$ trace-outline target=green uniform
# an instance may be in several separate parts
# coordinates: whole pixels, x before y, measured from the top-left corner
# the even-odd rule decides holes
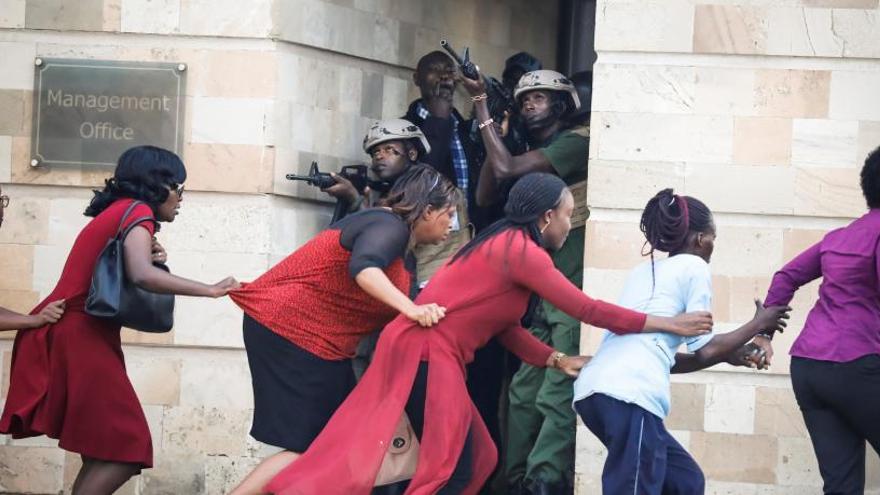
[[[506,464],[506,475],[509,484],[513,485],[523,480],[542,480],[548,483],[572,483],[574,461],[576,417],[571,405],[573,394],[571,379],[556,370],[547,370],[523,364],[512,380],[509,394],[510,402]],[[570,186],[585,181],[586,177],[589,142],[589,128],[582,127],[561,132],[547,146],[540,148],[559,176]],[[530,331],[542,341],[569,355],[579,355],[580,322],[544,301],[536,313]],[[585,230],[583,224],[572,228],[568,238],[561,249],[551,255],[555,265],[573,283],[582,288]],[[576,209],[580,201],[585,202],[585,196],[576,197]]]

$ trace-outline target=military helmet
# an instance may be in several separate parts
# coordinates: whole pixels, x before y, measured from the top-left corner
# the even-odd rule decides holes
[[[520,96],[529,91],[542,89],[552,91],[559,91],[568,93],[574,105],[573,111],[580,108],[580,100],[576,89],[572,81],[559,72],[548,70],[536,70],[525,74],[521,77],[514,90],[514,97],[518,102]]]
[[[430,153],[431,149],[429,144],[423,132],[414,124],[409,121],[402,119],[389,119],[385,120],[377,121],[370,126],[363,141],[363,150],[367,153],[376,145],[390,141],[399,140],[410,140],[417,139],[420,145],[420,157]]]

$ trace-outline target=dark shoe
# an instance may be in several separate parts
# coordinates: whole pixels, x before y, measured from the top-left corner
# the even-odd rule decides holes
[[[528,494],[531,495],[571,495],[572,491],[570,487],[565,486],[566,484],[562,482],[557,482],[553,483],[542,480],[535,480],[530,483]]]

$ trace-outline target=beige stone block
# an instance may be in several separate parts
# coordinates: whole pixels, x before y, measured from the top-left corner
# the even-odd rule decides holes
[[[148,470],[144,470],[141,476],[140,486],[142,494],[169,495],[194,494],[205,493],[205,477],[204,466],[206,454],[192,450],[182,453],[161,452],[162,454],[156,457],[154,467]]]
[[[597,64],[594,68],[594,87],[592,111],[625,112],[654,112],[660,114],[687,114],[695,112],[696,68],[675,66],[649,65]]]
[[[843,56],[845,44],[836,33],[832,17],[832,10],[820,8],[779,7],[768,9],[768,28],[767,53],[772,55],[793,56],[806,56],[839,57]]]
[[[669,416],[664,421],[667,429],[674,430],[703,431],[704,427],[704,410],[706,403],[706,385],[702,384],[682,383],[671,383],[671,407]]]
[[[48,235],[48,222],[49,200],[45,198],[39,198],[15,195],[16,190],[8,188],[3,192],[11,197],[10,206],[4,210],[4,217],[2,227],[0,231],[0,244],[37,244],[46,242]]]
[[[716,245],[712,260],[712,272],[717,275],[725,275],[733,277],[761,277],[768,276],[781,266],[782,240],[782,232],[776,229],[767,229],[747,227],[735,227],[722,224],[718,226],[719,241]]]
[[[54,246],[36,245],[31,247],[33,248],[33,268],[30,280],[32,289],[38,291],[44,297],[48,296],[56,286],[65,265],[70,248],[69,246]]]
[[[792,120],[785,118],[765,118],[737,117],[734,122],[734,138],[733,159],[734,163],[744,165],[787,165],[791,163],[792,145]]]
[[[0,470],[3,474],[0,484],[0,491],[8,493],[57,493],[62,489],[63,479],[64,451],[56,448],[32,447],[5,447],[0,450]]]
[[[245,410],[253,408],[253,393],[250,373],[244,351],[214,352],[189,356],[183,363],[181,374],[181,405],[194,408],[201,407],[208,409],[215,408],[223,411],[232,410]]]
[[[823,118],[829,116],[829,100],[831,92],[831,71],[763,69],[758,69],[756,75],[754,102],[754,110],[759,116],[778,117]]]
[[[175,252],[197,252],[210,253],[214,252],[239,253],[264,253],[268,251],[269,234],[268,229],[268,212],[266,198],[259,195],[230,195],[215,193],[198,193],[186,194],[179,215],[173,223],[165,224],[161,232],[157,237],[169,253],[169,265],[174,269],[173,257]]]
[[[372,34],[373,41],[372,46],[371,58],[389,63],[397,63],[400,59],[399,55],[400,39],[400,22],[397,20],[380,16],[374,17],[374,30]]]
[[[275,255],[281,255],[285,257],[314,237],[330,223],[332,212],[328,206],[297,201],[282,197],[273,197],[271,203],[271,239],[270,254]],[[275,266],[270,261],[267,267]]]
[[[12,136],[0,136],[0,183],[5,182],[11,182],[12,156]]]
[[[181,361],[177,359],[169,359],[154,357],[148,357],[137,354],[126,359],[126,370],[142,404],[161,405],[178,405],[180,396],[180,377]]]
[[[811,168],[796,168],[795,179],[795,214],[819,216],[842,217],[849,217],[854,218],[862,215],[866,208],[859,184],[859,169],[827,168]]]
[[[683,192],[686,173],[686,166],[682,163],[613,161],[595,158],[590,160],[588,167],[589,175],[587,202],[591,208],[613,208],[642,209],[650,198],[662,189],[669,187]],[[622,184],[626,184],[626,194],[621,194]]]
[[[39,302],[39,295],[36,291],[24,290],[0,290],[0,307],[24,314],[28,314]]]
[[[777,481],[780,485],[821,486],[822,482],[816,458],[809,438],[778,437],[778,454],[776,466]]]
[[[185,148],[184,155],[186,159],[188,176],[187,189],[229,192],[267,192],[271,190],[272,174],[274,163],[274,148],[256,145],[249,145],[190,143]]]
[[[25,136],[30,133],[31,103],[31,91],[16,89],[0,89],[0,135],[19,136]]]
[[[868,454],[866,457],[866,491],[871,491],[875,492],[880,491],[880,456],[870,454],[872,448],[868,443],[866,447]]]
[[[789,167],[767,166],[735,166],[694,164],[688,166],[689,173],[685,180],[685,192],[706,202],[713,211],[749,213],[789,213],[793,210],[795,201],[795,188],[792,184],[796,171]]]
[[[142,332],[127,328],[122,328],[121,333],[121,340],[123,344],[154,345],[170,345],[174,343],[175,330],[173,329],[169,332],[161,333]]]
[[[273,117],[272,112],[273,103],[270,99],[197,97],[193,99],[192,143],[214,143],[256,145],[270,145],[275,141],[271,126]]]
[[[30,184],[65,185],[96,187],[102,187],[106,178],[110,175],[106,169],[94,167],[67,166],[63,167],[31,167],[30,141],[29,137],[13,137],[12,144],[11,180],[13,183]],[[28,133],[30,133],[30,119],[26,123]],[[30,111],[28,106],[28,116]]]
[[[732,115],[736,116],[753,114],[753,97],[756,74],[755,70],[744,67],[729,68],[719,67],[696,67],[696,89],[694,111],[698,114],[723,115]]]
[[[713,321],[718,322],[725,322],[731,320],[731,282],[730,277],[714,275],[712,278],[712,309]]]
[[[595,158],[609,160],[638,161],[667,161],[671,162],[688,161],[703,163],[728,163],[732,160],[733,128],[733,119],[729,117],[699,116],[691,115],[665,115],[625,113],[601,113],[592,116],[593,139],[597,141],[594,145]]]
[[[756,387],[755,393],[756,401],[755,430],[756,434],[768,435],[778,437],[804,437],[808,435],[801,413],[792,391],[788,388]]]
[[[617,301],[625,284],[630,269],[600,269],[587,266],[584,271],[584,291],[592,297],[611,302]],[[594,354],[600,343],[604,334],[604,330],[588,325],[582,325],[581,334],[581,352],[590,355]],[[591,249],[591,241],[588,236],[586,250]]]
[[[775,467],[778,449],[776,438],[762,435],[750,435],[723,433],[715,433],[691,432],[690,451],[703,470],[707,478],[718,481],[730,481],[750,483],[776,483]]]
[[[878,0],[801,0],[806,7],[822,7],[840,9],[870,9],[878,7]]]
[[[191,71],[188,82],[188,93],[197,96],[237,98],[270,98],[276,95],[276,55],[272,52],[253,50],[224,51],[220,50],[205,50],[197,52],[194,61],[190,62]]]
[[[5,398],[7,395],[10,382],[11,372],[12,351],[2,351],[2,365],[3,367],[2,384],[0,384],[0,395]],[[6,435],[4,438],[3,445],[7,444],[9,439]],[[9,333],[16,333],[14,332],[4,332],[4,334]]]
[[[47,0],[45,1],[27,3],[25,25],[29,29],[45,29],[87,31],[101,31],[103,26],[103,0]]]
[[[750,434],[754,432],[755,400],[755,388],[750,386],[711,384],[706,389],[705,430],[711,432]]]
[[[787,261],[792,259],[821,240],[828,233],[824,230],[788,229],[783,230],[783,259]]]
[[[863,121],[859,123],[859,142],[857,156],[857,163],[860,168],[864,161],[871,152],[880,149],[880,122]]]
[[[694,22],[694,5],[687,1],[673,0],[660,3],[603,1],[597,8],[595,47],[597,51],[641,51],[691,53],[693,44]]]
[[[830,104],[829,117],[835,120],[855,120],[880,121],[880,95],[876,90],[880,85],[880,72],[854,71],[834,71],[830,78]]]
[[[711,480],[707,480],[705,490],[705,495],[758,495],[759,486],[761,485],[749,483],[725,482]]]
[[[205,468],[205,493],[230,493],[260,462],[260,458],[245,457],[211,456],[207,458]]]
[[[48,219],[48,244],[69,249],[73,244],[76,238],[83,229],[92,219],[82,214],[89,203],[91,195],[91,191],[79,191],[83,194],[74,194],[70,192],[61,197],[54,197],[50,199]]]
[[[408,84],[407,80],[395,77],[385,76],[383,81],[382,119],[396,118],[404,114],[407,108],[408,104],[407,98]]]
[[[589,246],[585,251],[585,264],[593,268],[629,270],[646,260],[641,254],[646,239],[636,224],[624,222],[589,222],[587,226],[587,235]]]
[[[859,132],[859,121],[846,121],[811,119],[794,119],[793,124],[792,152],[791,161],[792,165],[808,167],[812,166],[823,167],[856,167]]]
[[[117,32],[121,31],[121,20],[122,0],[105,0],[103,6],[103,22],[102,27],[104,31]]]
[[[251,411],[199,407],[195,408],[185,407],[166,408],[163,420],[163,451],[174,453],[196,452],[208,455],[240,456],[245,453],[245,438],[249,432]]]
[[[0,27],[5,28],[21,28],[25,27],[26,11],[27,0],[0,0]]]
[[[753,317],[755,312],[755,307],[754,300],[757,298],[763,300],[769,287],[772,273],[769,272],[765,275],[754,277],[730,277],[730,301],[731,305],[730,314],[730,321],[738,326],[750,321]]]
[[[121,0],[121,31],[126,32],[168,34],[177,32],[180,20],[180,0]]]
[[[182,345],[242,348],[242,310],[230,300],[226,298],[218,300],[199,298],[180,298],[177,303],[175,311],[175,333],[174,344]],[[240,280],[251,280],[256,277],[236,274],[236,278]],[[229,268],[237,271],[241,268],[231,264]],[[262,263],[265,267],[266,256],[262,255]],[[213,283],[216,278],[206,278]]]
[[[695,9],[693,47],[695,53],[756,54],[761,54],[766,51],[767,35],[768,28],[765,9],[747,6],[709,5],[697,5]]]
[[[271,0],[256,0],[243,4],[235,0],[180,0],[180,33],[215,36],[252,37],[259,38],[266,37],[272,32],[273,24],[272,19],[273,9]]]
[[[31,91],[34,86],[34,59],[36,55],[35,43],[22,42],[0,42],[0,60],[3,60],[4,69],[0,75],[0,89],[7,90],[20,90]],[[0,12],[4,9],[0,1]],[[0,17],[4,14],[0,13]]]
[[[842,40],[843,52],[844,57],[861,58],[875,58],[880,57],[880,34],[878,27],[880,23],[880,13],[877,9],[877,2],[874,0],[874,5],[868,10],[846,9],[832,9],[832,22],[834,34]]]
[[[34,247],[29,245],[3,244],[0,248],[0,278],[0,289],[11,290],[30,290],[32,287],[31,277],[34,266]]]

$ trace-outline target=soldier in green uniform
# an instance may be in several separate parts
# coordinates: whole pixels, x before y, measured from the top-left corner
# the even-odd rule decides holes
[[[569,124],[567,119],[581,106],[577,92],[570,79],[555,71],[539,70],[524,74],[513,92],[528,131],[529,151],[513,157],[504,146],[499,131],[503,126],[494,125],[489,115],[482,82],[463,78],[462,84],[471,94],[487,154],[478,184],[477,201],[480,206],[488,206],[504,199],[504,193],[515,179],[530,172],[548,172],[557,174],[568,184],[575,197],[576,209],[570,234],[564,245],[552,255],[555,265],[575,284],[582,286],[585,233],[584,225],[588,214],[586,203],[586,184],[589,137],[589,126]],[[513,493],[566,494],[572,490],[576,418],[572,406],[572,381],[562,374],[523,364],[511,382],[505,462],[507,483]],[[537,337],[567,354],[578,355],[581,324],[550,305],[543,302],[536,312],[530,330]]]

